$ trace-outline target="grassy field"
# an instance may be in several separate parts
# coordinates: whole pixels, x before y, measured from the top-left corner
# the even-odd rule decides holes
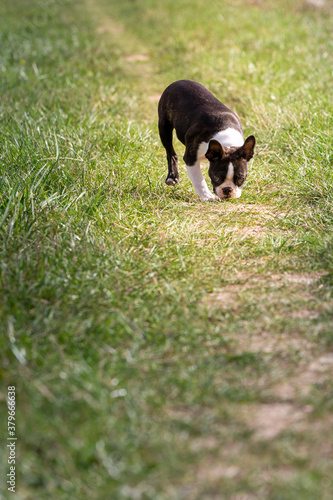
[[[333,496],[333,382],[333,239],[332,98],[333,10],[329,2],[228,0],[209,2],[202,0],[83,0],[17,0],[0,4],[1,143],[0,202],[1,274],[0,319],[1,403],[3,451],[7,443],[7,386],[16,386],[16,493],[7,492],[8,452],[1,453],[0,499],[35,500],[75,500],[331,500]],[[241,117],[245,135],[255,134],[258,146],[241,199],[208,205],[197,198],[181,162],[181,183],[174,188],[165,186],[166,158],[157,133],[157,99],[166,86],[180,77],[200,81]],[[176,142],[178,155],[182,158],[183,146]]]

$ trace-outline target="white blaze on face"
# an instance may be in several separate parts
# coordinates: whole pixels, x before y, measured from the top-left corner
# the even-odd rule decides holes
[[[230,162],[228,166],[228,171],[225,180],[222,184],[215,188],[215,192],[219,198],[239,198],[241,195],[242,189],[237,186],[233,183],[234,169],[233,164]],[[223,188],[225,188],[228,187],[232,189],[230,193],[231,194],[225,195],[223,192]]]

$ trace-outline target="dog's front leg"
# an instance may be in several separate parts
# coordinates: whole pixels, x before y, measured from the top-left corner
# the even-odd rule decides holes
[[[204,178],[200,167],[200,163],[198,161],[192,166],[186,166],[188,174],[190,178],[194,188],[196,192],[202,201],[217,201],[220,199],[210,191]]]

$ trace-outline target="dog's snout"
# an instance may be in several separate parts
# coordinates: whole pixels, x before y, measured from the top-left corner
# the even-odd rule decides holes
[[[232,188],[230,187],[224,187],[223,189],[223,193],[225,196],[229,196],[231,194],[232,190]]]

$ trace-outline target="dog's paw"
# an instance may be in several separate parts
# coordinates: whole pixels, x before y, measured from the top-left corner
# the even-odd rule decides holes
[[[172,186],[176,185],[179,181],[179,179],[174,179],[170,177],[168,177],[165,182],[168,186]]]
[[[201,200],[201,201],[205,201],[212,202],[220,201],[220,198],[214,194],[212,193],[207,193],[207,194],[200,196]]]

